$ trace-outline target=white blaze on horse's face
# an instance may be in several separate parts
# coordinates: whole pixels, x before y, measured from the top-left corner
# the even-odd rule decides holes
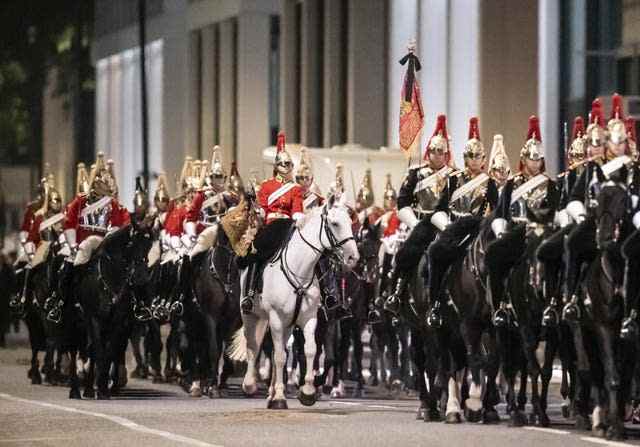
[[[331,204],[327,212],[327,221],[329,228],[338,244],[346,240],[340,247],[345,264],[348,269],[352,269],[357,263],[359,259],[359,255],[356,242],[353,238],[352,227],[352,223],[347,208],[340,203],[342,202],[337,202]]]

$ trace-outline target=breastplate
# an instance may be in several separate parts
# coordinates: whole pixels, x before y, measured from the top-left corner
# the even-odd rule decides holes
[[[200,212],[200,216],[199,223],[200,223],[206,226],[210,226],[218,222],[220,216],[224,211],[224,202],[221,195],[219,193],[218,195],[207,198],[206,201],[211,202],[206,205],[208,206],[203,206]]]
[[[448,182],[448,177],[443,177],[438,179],[433,184],[415,193],[415,202],[417,205],[416,211],[422,213],[435,211],[437,205]],[[418,174],[418,182],[430,176],[435,172],[428,168],[422,168]]]
[[[101,209],[89,214],[80,217],[80,227],[93,231],[102,232],[106,233],[108,229],[109,220],[109,216],[111,211],[111,203]]]
[[[453,215],[459,217],[473,215],[479,215],[483,210],[484,205],[487,192],[487,182],[486,182],[476,187],[470,192],[460,197],[455,201],[450,203],[450,209]],[[473,179],[466,175],[461,175],[459,178],[460,183],[458,188]]]
[[[544,183],[527,192],[515,202],[511,206],[511,216],[514,221],[528,221],[527,212],[527,208],[532,209],[537,209],[541,208],[546,197],[547,193],[547,183]],[[519,177],[514,183],[514,190],[526,182],[525,177]]]

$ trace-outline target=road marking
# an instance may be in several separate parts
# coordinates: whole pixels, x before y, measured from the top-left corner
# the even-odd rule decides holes
[[[147,427],[136,423],[123,417],[83,410],[72,407],[68,407],[60,405],[49,403],[30,400],[17,397],[4,393],[0,393],[0,398],[17,402],[25,403],[67,412],[81,414],[105,419],[122,426],[131,430],[154,435],[162,437],[169,440],[199,447],[223,447],[218,445],[208,443],[195,439],[168,432]]]
[[[331,400],[330,403],[334,403],[338,404],[355,406],[359,406],[363,405],[363,404],[355,402],[339,401]]]
[[[538,431],[547,433],[558,434],[566,435],[570,433],[569,431],[550,428],[540,427],[522,427],[526,430]]]
[[[368,408],[375,408],[388,409],[397,410],[398,408],[396,407],[384,405],[367,405]]]
[[[622,442],[611,441],[604,439],[593,437],[580,437],[581,440],[595,443],[608,446],[611,447],[632,447],[635,445],[631,444]]]
[[[5,443],[14,443],[33,442],[50,441],[75,439],[72,437],[67,436],[61,437],[57,437],[50,437],[28,438],[22,438],[4,439],[0,439],[0,444]]]

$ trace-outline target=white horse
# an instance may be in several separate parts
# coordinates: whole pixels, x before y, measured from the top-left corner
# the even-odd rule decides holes
[[[305,340],[304,349],[308,367],[305,376],[305,383],[301,389],[298,398],[303,405],[312,406],[316,400],[314,382],[313,360],[317,349],[315,339],[318,309],[320,305],[320,290],[314,273],[316,264],[324,252],[328,251],[340,257],[348,269],[353,268],[359,259],[357,247],[352,234],[352,222],[347,209],[342,202],[331,196],[324,206],[316,208],[307,215],[303,226],[295,231],[279,256],[265,266],[263,276],[263,292],[255,304],[253,314],[242,315],[244,330],[237,333],[229,349],[233,359],[247,359],[247,369],[243,382],[243,390],[249,397],[257,393],[256,370],[256,358],[268,326],[271,330],[274,348],[273,370],[268,399],[268,409],[286,409],[287,405],[283,377],[285,362],[285,345],[294,326],[298,325],[303,331]],[[242,297],[244,293],[246,270],[241,277]]]

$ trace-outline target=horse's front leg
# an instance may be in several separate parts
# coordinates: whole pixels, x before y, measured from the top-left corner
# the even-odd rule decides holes
[[[620,409],[619,400],[621,398],[620,391],[621,382],[613,344],[614,342],[613,330],[609,327],[599,323],[596,327],[601,352],[604,371],[605,388],[608,396],[608,417],[609,427],[606,433],[607,438],[619,440],[625,438],[624,420],[624,414],[620,414],[619,409]],[[593,426],[594,431],[601,427],[596,427],[596,417],[594,417]]]
[[[244,333],[246,341],[246,346],[247,368],[242,386],[243,392],[248,396],[254,396],[258,390],[256,379],[257,378],[256,363],[259,350],[262,344],[267,327],[267,321],[263,320],[252,314],[248,315],[243,315]]]
[[[273,389],[273,397],[268,404],[268,409],[287,409],[287,405],[286,398],[284,380],[284,370],[286,363],[285,345],[290,335],[290,328],[286,327],[286,324],[280,314],[272,310],[269,317],[269,324],[274,347],[273,356],[273,360],[275,377],[272,381]]]
[[[302,328],[304,336],[304,357],[305,355],[307,365],[312,365],[314,359],[316,355],[317,347],[315,337],[315,333],[317,325],[317,312],[313,312],[314,316],[302,324]],[[316,393],[314,381],[314,369],[307,366],[304,378],[304,384],[300,389],[298,397],[299,400],[303,405],[308,406],[315,404],[316,400]]]

